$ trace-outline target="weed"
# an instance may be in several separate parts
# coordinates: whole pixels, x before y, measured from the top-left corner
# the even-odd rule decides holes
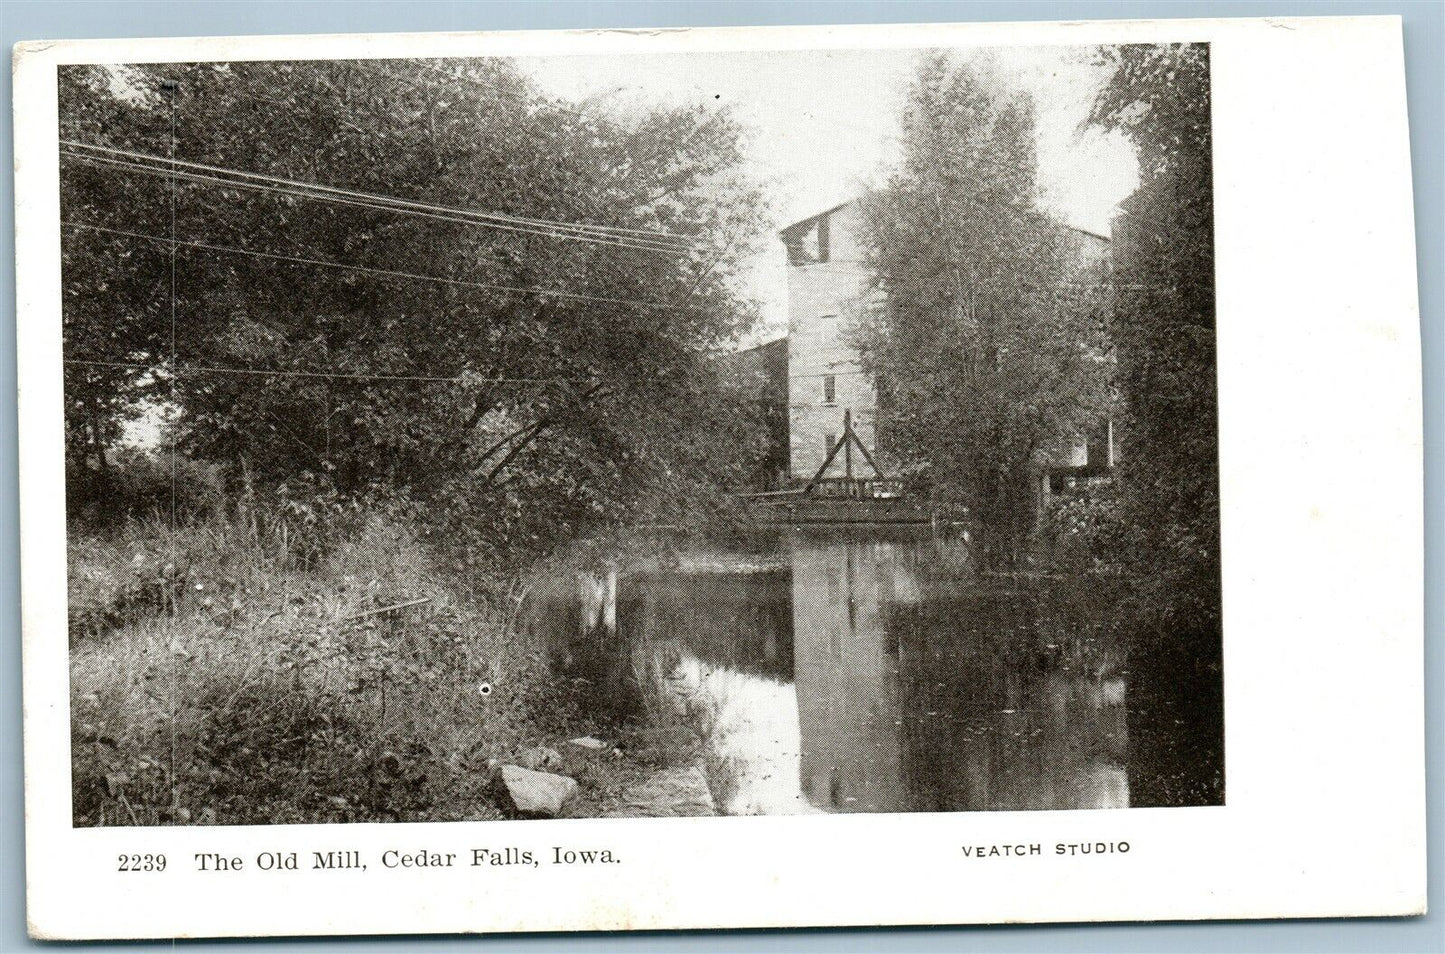
[[[103,538],[73,536],[70,550],[73,806],[78,825],[218,824],[451,819],[497,816],[483,785],[488,758],[537,733],[531,715],[551,703],[542,656],[517,643],[503,608],[457,595],[403,522],[361,511],[323,526],[283,504],[280,509],[190,520],[175,528],[157,519],[133,520]]]

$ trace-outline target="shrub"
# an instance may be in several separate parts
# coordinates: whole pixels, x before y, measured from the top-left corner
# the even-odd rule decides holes
[[[427,820],[498,817],[485,787],[488,759],[536,732],[535,714],[548,711],[542,657],[517,640],[503,611],[459,595],[435,568],[405,522],[348,508],[343,516],[284,508],[173,527],[158,519],[128,521],[110,540],[82,539],[72,544],[72,623],[78,602],[104,608],[71,655],[74,818],[77,825]],[[330,542],[323,548],[298,545],[295,528],[324,526]],[[376,612],[397,603],[428,600],[406,610]]]
[[[1054,549],[1056,557],[1064,561],[1086,562],[1096,566],[1115,566],[1122,559],[1122,548],[1126,545],[1122,503],[1117,486],[1110,478],[1091,478],[1080,482],[1051,498],[1044,522],[1045,536]]]
[[[153,449],[123,448],[111,453],[109,464],[104,473],[86,465],[67,460],[66,486],[68,511],[74,521],[95,530],[110,528],[129,520],[163,516],[180,520],[204,519],[224,511],[226,498],[221,470],[215,464]]]

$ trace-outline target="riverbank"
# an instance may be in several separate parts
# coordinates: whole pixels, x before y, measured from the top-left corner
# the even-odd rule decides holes
[[[72,534],[70,549],[74,814],[76,825],[234,824],[474,820],[535,815],[565,817],[1104,807],[1126,804],[1215,804],[1223,794],[1218,643],[1175,627],[1161,646],[1137,646],[1128,626],[1129,581],[1109,573],[998,572],[976,565],[968,540],[809,532],[708,549],[699,539],[584,541],[515,577],[485,572],[420,540],[408,520],[372,513],[338,534],[298,535],[253,521],[201,519],[172,532],[163,522],[132,522],[103,537]]]
[[[578,685],[554,672],[543,640],[518,623],[521,585],[468,585],[447,575],[405,521],[373,514],[358,519],[353,530],[324,545],[252,519],[211,517],[173,529],[161,521],[132,521],[102,536],[71,532],[69,552],[73,806],[76,825],[252,824],[491,819],[517,814],[497,776],[502,765],[531,766],[575,779],[578,789],[559,813],[573,816],[626,814],[651,783],[698,760],[698,737],[663,718],[642,727],[600,722],[578,705]],[[570,742],[578,738],[596,739],[595,748]]]

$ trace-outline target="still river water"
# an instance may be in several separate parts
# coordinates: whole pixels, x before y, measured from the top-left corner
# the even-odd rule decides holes
[[[588,688],[587,703],[601,721],[635,722],[670,705],[703,733],[709,780],[721,812],[736,814],[1074,809],[1221,803],[1223,796],[1218,646],[1183,635],[1164,651],[1129,653],[1117,622],[1124,586],[1108,577],[989,573],[977,567],[968,541],[878,529],[843,532],[786,531],[760,537],[740,552],[688,553],[675,560],[571,578],[539,603],[533,624],[545,627],[560,665]]]

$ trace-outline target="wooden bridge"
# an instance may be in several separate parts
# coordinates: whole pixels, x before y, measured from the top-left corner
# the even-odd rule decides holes
[[[842,434],[812,478],[799,488],[741,495],[752,518],[761,524],[851,524],[862,523],[925,524],[934,522],[932,508],[910,496],[904,481],[884,473],[852,426],[851,410],[845,410]],[[855,476],[853,453],[855,448],[872,473],[871,477]],[[841,453],[844,461],[844,477],[824,476]]]

